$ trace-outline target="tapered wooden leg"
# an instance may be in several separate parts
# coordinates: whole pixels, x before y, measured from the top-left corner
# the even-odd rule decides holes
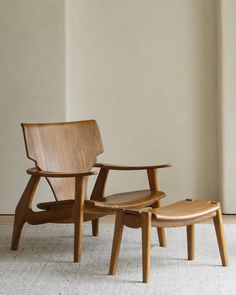
[[[94,219],[96,220],[92,220],[92,232],[93,236],[98,236],[99,234],[99,219]]]
[[[149,184],[151,192],[155,193],[156,192],[159,190],[159,186],[158,179],[157,170],[155,169],[147,169],[147,174],[149,182]],[[166,242],[165,229],[163,228],[157,228],[158,237],[159,239],[159,243],[161,247],[166,247]],[[156,203],[151,206],[154,208],[159,208],[160,206],[160,201],[157,201]]]
[[[77,222],[75,222],[74,227],[74,262],[80,262],[81,258],[82,242],[83,225],[83,221],[82,219],[82,223],[81,220]]]
[[[224,234],[223,224],[221,211],[220,208],[217,212],[217,215],[213,218],[214,222],[215,229],[218,242],[219,249],[222,263],[222,266],[228,266],[228,258],[226,244]]]
[[[160,247],[166,247],[167,244],[166,241],[165,229],[163,228],[157,228],[158,237],[159,241]]]
[[[120,248],[122,238],[123,228],[124,227],[123,220],[123,214],[124,216],[123,210],[118,210],[116,214],[116,220],[115,224],[113,242],[112,249],[111,258],[110,262],[109,275],[115,275],[118,261]]]
[[[142,259],[143,277],[143,281],[144,283],[148,283],[149,279],[150,269],[150,257],[151,237],[151,214],[149,213],[142,213],[141,216],[142,236]]]
[[[31,205],[40,177],[38,176],[31,176],[23,193],[17,205],[15,212],[14,222],[12,240],[11,246],[11,250],[17,250],[19,245],[20,236],[25,222],[26,222],[27,214],[32,211],[31,210]]]
[[[74,214],[74,262],[79,262],[81,258],[82,243],[83,223],[83,219],[84,199],[86,191],[86,186],[85,188],[86,183],[86,179],[82,177],[76,177],[75,182],[75,193]]]
[[[13,231],[11,247],[11,250],[18,250],[19,243],[20,237],[22,230],[23,227],[25,222],[22,218],[16,215],[15,215]]]
[[[159,242],[160,247],[166,247],[167,245],[165,231],[165,229],[161,227],[162,228],[158,227],[157,230],[157,231]],[[160,206],[160,201],[158,201],[151,207],[155,208],[159,208]]]
[[[187,228],[187,242],[188,256],[188,260],[194,260],[194,225],[188,225]]]

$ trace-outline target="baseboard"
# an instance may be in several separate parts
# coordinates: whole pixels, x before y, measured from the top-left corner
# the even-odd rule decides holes
[[[14,215],[0,215],[0,225],[13,224],[14,220]]]
[[[14,220],[14,215],[0,215],[0,225],[4,225],[11,224],[9,225],[13,224]],[[225,224],[236,224],[236,215],[223,215],[223,219]],[[115,216],[103,216],[105,217],[100,218],[101,223],[108,224],[113,224],[115,220]],[[202,223],[210,223],[213,221],[209,220]]]
[[[14,215],[0,215],[0,225],[8,225],[6,224],[10,225],[13,224],[14,220]],[[115,217],[113,216],[105,216],[101,218],[100,219],[101,223],[110,224],[110,223],[114,223]]]

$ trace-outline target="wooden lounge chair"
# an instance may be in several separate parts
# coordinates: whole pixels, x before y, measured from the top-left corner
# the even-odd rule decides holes
[[[74,223],[74,261],[79,262],[81,257],[82,235],[83,222],[91,220],[93,235],[98,236],[99,218],[105,215],[115,214],[117,209],[129,209],[147,206],[159,207],[161,198],[166,195],[162,192],[158,191],[156,176],[157,169],[171,166],[169,165],[160,165],[133,167],[124,167],[112,165],[95,163],[97,156],[104,152],[99,129],[95,120],[88,120],[86,121],[40,124],[22,124],[27,155],[35,164],[35,167],[27,170],[27,173],[31,176],[28,183],[16,208],[11,249],[17,250],[22,229],[25,222],[33,225],[52,222],[56,223],[69,222]],[[150,189],[123,193],[109,196],[105,196],[105,185],[110,170],[146,170],[150,185]],[[38,184],[41,177],[45,178],[50,186],[55,198],[53,202],[40,203],[36,206],[42,211],[33,211],[31,204]],[[88,177],[94,175],[93,167],[101,169],[100,170],[89,200],[86,194],[86,189]],[[158,233],[161,246],[165,246],[165,237],[163,229],[158,229]]]

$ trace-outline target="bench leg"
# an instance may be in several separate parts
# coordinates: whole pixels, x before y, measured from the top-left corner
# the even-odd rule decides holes
[[[93,236],[98,236],[99,234],[99,219],[94,219],[96,220],[92,220],[92,232]]]
[[[224,234],[223,224],[221,210],[217,210],[217,215],[213,218],[214,222],[215,229],[218,242],[219,249],[222,263],[222,266],[227,266],[228,264],[228,257],[227,252],[225,239]]]
[[[188,225],[187,228],[187,242],[188,256],[188,260],[194,260],[194,224],[190,225]]]
[[[151,214],[149,213],[142,213],[141,217],[142,237],[142,259],[143,277],[143,281],[144,283],[148,283],[149,279],[150,267],[150,258],[151,238]]]
[[[109,275],[115,275],[118,261],[120,248],[123,230],[124,225],[123,222],[123,214],[124,216],[123,210],[118,210],[116,214],[116,220],[115,224],[113,242],[112,249],[111,258],[110,262]]]

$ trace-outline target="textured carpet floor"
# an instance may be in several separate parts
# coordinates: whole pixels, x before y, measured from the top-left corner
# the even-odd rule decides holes
[[[125,228],[119,262],[116,276],[107,276],[113,233],[113,225],[100,225],[100,236],[95,238],[91,236],[91,224],[84,224],[84,241],[81,264],[73,263],[73,225],[46,225],[34,226],[26,225],[23,231],[19,251],[10,251],[10,245],[12,226],[6,225],[0,225],[0,294],[14,295],[23,294],[61,294],[65,295],[76,294],[146,294],[172,294],[185,295],[204,294],[209,295],[236,294],[236,225],[225,225],[225,230],[230,262],[230,266],[226,268],[220,266],[221,264],[214,229],[211,224],[201,224],[196,226],[196,257],[194,261],[186,261],[186,237],[184,228],[166,229],[168,248],[159,248],[155,228],[152,233],[151,283],[147,284],[141,283],[142,276],[141,269],[141,231]]]

